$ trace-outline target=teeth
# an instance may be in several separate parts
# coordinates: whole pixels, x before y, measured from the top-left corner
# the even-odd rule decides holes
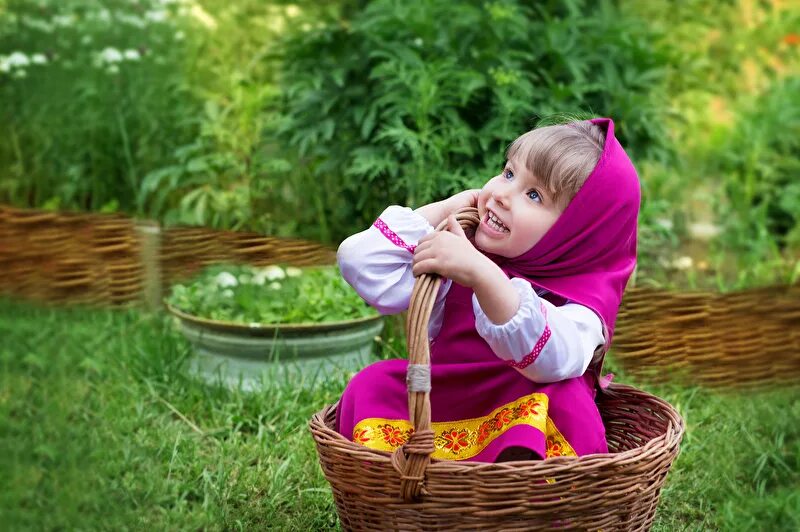
[[[487,222],[489,226],[498,231],[503,232],[509,232],[509,229],[489,210]]]

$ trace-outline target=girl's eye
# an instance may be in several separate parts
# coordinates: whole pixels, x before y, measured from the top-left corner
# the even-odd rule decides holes
[[[505,178],[511,180],[509,179],[513,179],[514,175],[512,171],[507,169],[503,172]]]
[[[534,201],[541,203],[542,199],[539,193],[535,190],[532,190],[528,192],[528,197]]]

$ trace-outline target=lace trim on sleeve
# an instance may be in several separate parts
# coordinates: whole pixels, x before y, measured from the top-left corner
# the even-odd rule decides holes
[[[402,238],[389,228],[381,218],[377,218],[373,225],[388,239],[397,246],[405,249],[413,254],[416,247],[416,245],[408,245]]]
[[[531,352],[518,362],[511,360],[506,361],[507,364],[517,369],[523,369],[534,363],[541,353],[551,336],[551,331],[546,321],[547,317],[547,311],[544,304],[540,304],[540,308],[545,320],[545,327],[540,337],[535,344]]]

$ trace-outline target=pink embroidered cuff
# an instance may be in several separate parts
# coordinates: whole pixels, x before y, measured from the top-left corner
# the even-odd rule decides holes
[[[373,225],[388,239],[397,246],[407,250],[413,254],[416,247],[415,245],[409,245],[403,241],[401,237],[391,230],[381,218],[377,218]]]
[[[548,324],[546,322],[545,327],[539,339],[538,339],[531,352],[518,362],[511,360],[506,361],[508,365],[517,369],[523,369],[534,363],[541,353],[545,346],[551,335],[551,331]],[[541,311],[546,320],[547,315],[545,306],[541,303]]]

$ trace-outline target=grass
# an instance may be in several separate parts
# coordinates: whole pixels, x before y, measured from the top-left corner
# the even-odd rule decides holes
[[[191,351],[168,318],[131,311],[44,308],[0,299],[0,473],[4,486],[0,493],[0,521],[11,530],[44,529],[229,529],[332,530],[338,525],[330,492],[319,468],[306,422],[312,413],[337,398],[347,379],[340,375],[307,387],[294,382],[266,383],[262,392],[250,394],[202,385],[185,374],[185,362]],[[688,429],[681,452],[664,488],[654,530],[800,530],[800,402],[797,389],[722,394],[691,387],[652,387],[633,382],[675,403],[687,420]],[[397,327],[389,327],[380,349],[386,357],[403,350]]]

